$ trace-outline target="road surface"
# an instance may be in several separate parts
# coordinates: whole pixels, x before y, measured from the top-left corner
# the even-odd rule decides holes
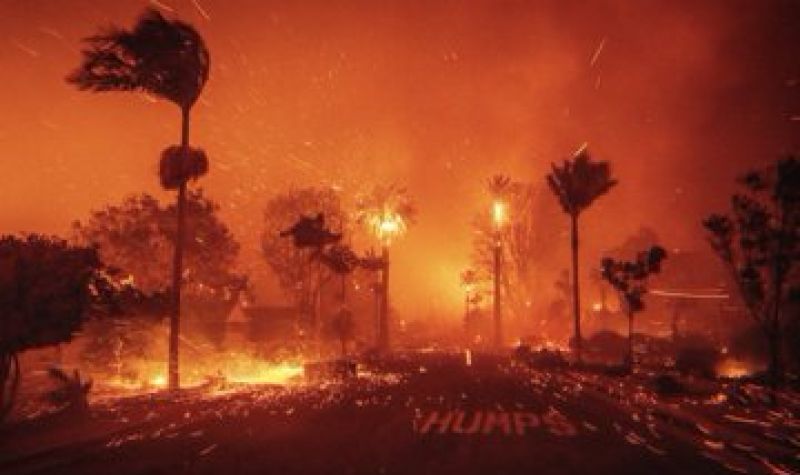
[[[743,431],[721,430],[654,400],[643,388],[567,371],[542,371],[510,364],[506,358],[476,355],[468,367],[463,354],[411,354],[349,382],[304,384],[288,388],[258,387],[210,394],[191,392],[178,398],[155,395],[93,403],[91,417],[22,426],[0,435],[0,473],[7,474],[240,474],[636,474],[792,473],[800,462],[790,445],[766,442]]]

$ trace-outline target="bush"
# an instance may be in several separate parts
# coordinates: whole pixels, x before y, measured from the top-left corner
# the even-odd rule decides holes
[[[595,356],[605,359],[614,360],[618,360],[626,355],[628,351],[628,337],[612,331],[604,330],[595,333],[585,340],[584,347],[585,351]]]
[[[528,365],[541,368],[559,368],[566,367],[568,364],[561,352],[557,350],[550,350],[543,348],[537,351],[532,351],[528,345],[520,345],[515,349],[514,358],[519,361]]]
[[[711,379],[716,376],[716,368],[720,361],[720,355],[714,347],[686,346],[678,350],[676,357],[675,366],[678,371],[683,374],[697,376]]]
[[[684,392],[685,390],[684,386],[674,376],[666,374],[660,374],[653,379],[652,384],[654,391],[660,395],[664,395],[666,396],[680,394]]]

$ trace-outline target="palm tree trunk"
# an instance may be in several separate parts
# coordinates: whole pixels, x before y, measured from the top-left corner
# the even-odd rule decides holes
[[[383,352],[388,351],[390,345],[388,307],[389,267],[389,251],[388,246],[384,245],[382,251],[383,264],[381,294],[379,318],[379,350]]]
[[[633,328],[633,312],[629,310],[628,313],[628,333],[629,337],[628,360],[628,368],[632,371],[634,364],[634,346],[633,339],[634,335]]]
[[[773,390],[775,390],[782,384],[783,380],[782,350],[781,346],[782,342],[780,312],[783,295],[783,276],[776,271],[774,294],[773,299],[773,312],[769,340],[769,347],[770,357],[769,366],[770,382]]]
[[[572,279],[573,301],[574,335],[576,357],[579,364],[582,362],[582,340],[580,326],[580,298],[578,271],[579,271],[578,260],[579,239],[578,230],[577,215],[571,215],[571,241],[572,263]]]
[[[173,265],[172,283],[173,305],[170,321],[168,373],[169,373],[169,390],[176,390],[180,388],[179,357],[179,341],[180,329],[182,269],[185,222],[184,212],[186,195],[186,181],[180,184],[178,191],[176,207],[177,215],[177,226]],[[189,141],[189,108],[184,106],[181,110],[182,118],[181,146],[185,157],[188,151]]]
[[[316,288],[313,294],[313,322],[314,339],[318,358],[322,357],[323,344],[322,339],[322,300],[323,284],[321,273],[321,268],[318,267],[317,272],[318,278]]]
[[[494,246],[494,294],[493,298],[494,308],[494,345],[496,349],[501,349],[503,340],[502,331],[502,306],[501,283],[501,267],[502,251],[499,236],[496,236]]]

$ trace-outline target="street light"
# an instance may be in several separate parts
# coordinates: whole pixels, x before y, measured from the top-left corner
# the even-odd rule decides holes
[[[495,231],[499,231],[506,222],[507,218],[506,203],[497,197],[492,204],[492,218],[495,229]]]
[[[494,244],[493,249],[494,259],[494,292],[493,297],[494,323],[495,327],[494,338],[494,346],[498,349],[502,347],[503,342],[502,325],[502,310],[501,285],[502,263],[502,240],[501,231],[507,220],[507,204],[499,198],[495,198],[492,204],[492,218],[494,229]]]

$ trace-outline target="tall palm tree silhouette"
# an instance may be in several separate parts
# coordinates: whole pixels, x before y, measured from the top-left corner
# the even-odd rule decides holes
[[[547,181],[552,191],[557,197],[564,212],[569,215],[571,224],[572,282],[575,351],[578,362],[582,361],[581,349],[582,345],[580,327],[580,300],[578,268],[578,250],[579,246],[578,219],[581,213],[586,209],[598,198],[606,193],[617,184],[617,180],[611,178],[609,162],[594,162],[584,146],[576,152],[572,160],[565,160],[561,167],[552,163],[552,172],[547,175]]]
[[[184,213],[187,181],[198,178],[207,172],[208,161],[204,151],[189,147],[189,124],[190,112],[203,89],[208,77],[210,57],[203,38],[190,24],[177,20],[168,20],[156,10],[148,9],[140,17],[131,30],[115,28],[84,39],[88,47],[82,51],[83,59],[81,65],[66,80],[80,89],[96,92],[119,91],[141,91],[163,98],[179,106],[181,113],[181,145],[166,148],[162,154],[159,172],[162,186],[167,189],[177,189],[177,223],[172,282],[173,306],[170,321],[169,354],[169,387],[176,390],[179,386],[178,347],[180,324],[182,264],[184,238]]]

